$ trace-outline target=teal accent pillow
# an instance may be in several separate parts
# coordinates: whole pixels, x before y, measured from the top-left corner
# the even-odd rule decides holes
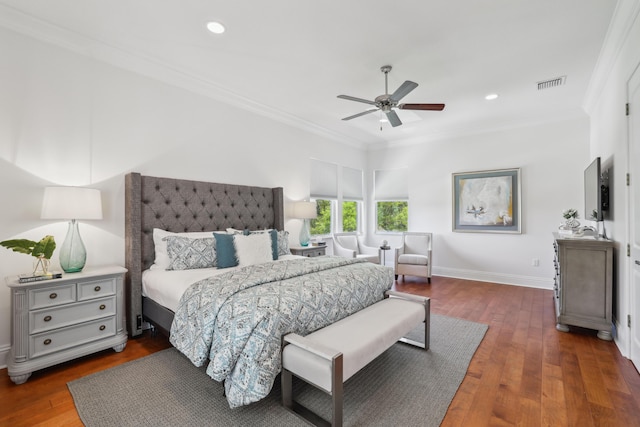
[[[273,229],[272,228],[269,232],[271,236],[273,258],[273,260],[278,260],[279,253],[278,240],[278,234],[277,230]]]
[[[222,233],[212,233],[216,240],[217,264],[218,268],[225,268],[234,267],[238,265],[234,243],[233,235]]]

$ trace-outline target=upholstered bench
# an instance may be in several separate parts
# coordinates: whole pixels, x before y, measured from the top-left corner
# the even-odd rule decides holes
[[[303,337],[296,334],[289,334],[283,337],[282,364],[282,399],[285,407],[314,425],[329,425],[328,421],[323,419],[294,400],[292,386],[293,375],[318,388],[332,396],[333,405],[331,425],[341,427],[343,416],[343,383],[399,340],[428,350],[430,339],[430,298],[391,291],[387,291],[384,300],[355,313],[337,322]],[[424,344],[403,337],[421,323],[424,323]]]

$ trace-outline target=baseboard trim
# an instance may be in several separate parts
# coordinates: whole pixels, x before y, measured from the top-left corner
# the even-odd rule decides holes
[[[10,350],[10,345],[6,345],[4,346],[0,346],[0,369],[4,369],[7,368],[7,360],[8,354]]]
[[[496,283],[543,289],[553,289],[553,279],[530,276],[515,275],[499,273],[460,269],[437,267],[433,266],[433,276],[439,276]]]

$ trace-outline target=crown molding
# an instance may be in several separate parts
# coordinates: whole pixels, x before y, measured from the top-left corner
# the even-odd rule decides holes
[[[583,107],[588,114],[592,114],[603,92],[609,77],[622,50],[632,28],[640,13],[640,0],[618,0],[597,61],[588,86],[583,103]]]

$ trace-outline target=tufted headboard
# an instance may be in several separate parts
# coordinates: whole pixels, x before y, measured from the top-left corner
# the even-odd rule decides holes
[[[178,179],[143,176],[138,173],[130,173],[125,176],[125,252],[127,272],[127,320],[129,335],[134,336],[141,334],[142,310],[142,272],[150,267],[154,260],[153,228],[159,228],[174,232],[208,231],[221,230],[228,228],[245,229],[258,229],[273,228],[279,230],[284,230],[283,191],[282,187],[271,188],[192,181]]]

